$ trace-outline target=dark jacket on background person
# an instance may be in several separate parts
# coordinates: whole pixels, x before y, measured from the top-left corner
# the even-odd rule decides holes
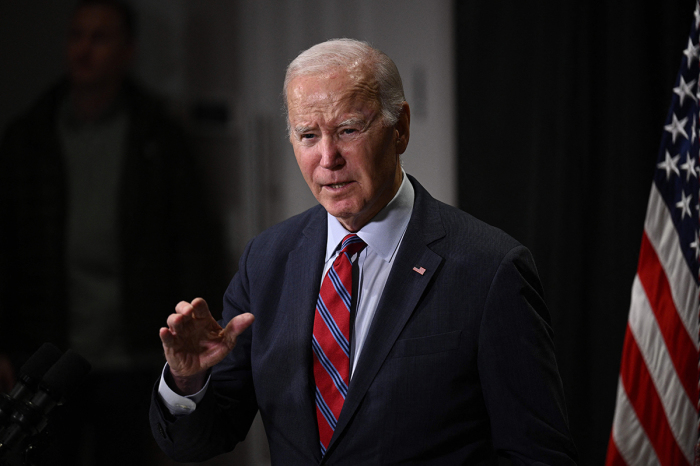
[[[120,278],[123,320],[139,325],[128,325],[126,347],[137,352],[157,346],[153,337],[182,296],[209,296],[215,305],[227,282],[223,267],[224,254],[219,232],[204,204],[194,162],[187,147],[183,130],[166,112],[162,103],[142,90],[133,82],[127,81],[123,90],[129,121],[118,199]],[[46,93],[30,110],[7,127],[0,145],[0,351],[20,362],[47,340],[64,349],[67,345],[69,324],[66,252],[67,198],[67,171],[57,128],[58,109],[69,93],[68,83],[63,80]]]

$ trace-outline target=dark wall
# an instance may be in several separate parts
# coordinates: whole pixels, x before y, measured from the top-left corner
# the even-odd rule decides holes
[[[579,2],[558,0],[481,2],[455,1],[456,38],[459,199],[461,208],[513,235],[534,252],[552,316],[560,369],[564,382],[571,426],[582,464],[603,464],[613,416],[621,351],[647,202],[665,117],[671,101],[672,90],[693,17],[693,0],[643,2],[628,0]]]
[[[76,0],[35,0],[30,3],[26,2],[3,1],[0,10],[0,132],[4,130],[8,122],[19,113],[25,111],[38,95],[59,77],[64,67],[63,47],[68,22]]]

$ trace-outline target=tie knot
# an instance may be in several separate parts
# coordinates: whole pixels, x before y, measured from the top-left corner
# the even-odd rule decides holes
[[[360,238],[355,234],[349,234],[342,239],[341,246],[341,254],[346,253],[351,256],[361,251],[366,247],[366,243]]]

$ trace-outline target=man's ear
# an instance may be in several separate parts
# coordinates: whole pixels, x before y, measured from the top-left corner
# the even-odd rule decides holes
[[[396,153],[399,155],[404,153],[408,145],[410,134],[410,106],[404,100],[398,120],[394,127],[395,128],[396,144]]]

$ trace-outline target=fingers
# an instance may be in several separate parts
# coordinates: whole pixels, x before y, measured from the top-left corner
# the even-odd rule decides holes
[[[202,298],[195,298],[191,303],[186,301],[182,301],[177,304],[175,308],[176,313],[184,315],[192,315],[197,318],[203,318],[211,315],[208,306],[207,302]]]
[[[249,313],[245,313],[235,317],[230,321],[222,332],[222,335],[229,348],[233,348],[235,344],[238,335],[239,335],[244,331],[254,322],[254,315]]]
[[[188,323],[192,319],[213,319],[207,304],[205,300],[201,298],[195,298],[191,303],[184,301],[178,303],[175,308],[175,313],[170,315],[167,320],[168,328],[175,334],[182,330],[183,326]]]
[[[160,328],[159,335],[161,340],[164,346],[172,346],[174,343],[174,337],[169,328]]]
[[[181,301],[176,305],[175,310],[176,314],[183,315],[191,315],[194,311],[194,306],[190,303],[186,301]]]
[[[201,298],[195,298],[191,303],[195,317],[198,318],[205,318],[211,316],[211,313],[205,300]]]
[[[186,314],[180,313],[176,307],[177,313],[168,316],[167,321],[168,329],[172,334],[176,335],[182,331],[184,327],[187,322],[192,320],[192,317],[190,316],[191,310]]]
[[[213,351],[224,355],[235,346],[237,337],[251,325],[254,319],[253,315],[249,313],[241,314],[230,321],[224,330],[222,329],[212,316],[205,300],[201,298],[197,298],[190,303],[183,301],[176,305],[175,312],[167,318],[167,327],[160,328],[159,335],[167,354],[170,351],[178,351],[178,348],[206,348],[215,349],[218,345],[220,349]],[[195,353],[199,353],[199,349]]]
[[[229,323],[233,325],[233,330],[236,336],[237,336],[249,327],[253,322],[255,318],[252,313],[244,313],[232,319]]]

